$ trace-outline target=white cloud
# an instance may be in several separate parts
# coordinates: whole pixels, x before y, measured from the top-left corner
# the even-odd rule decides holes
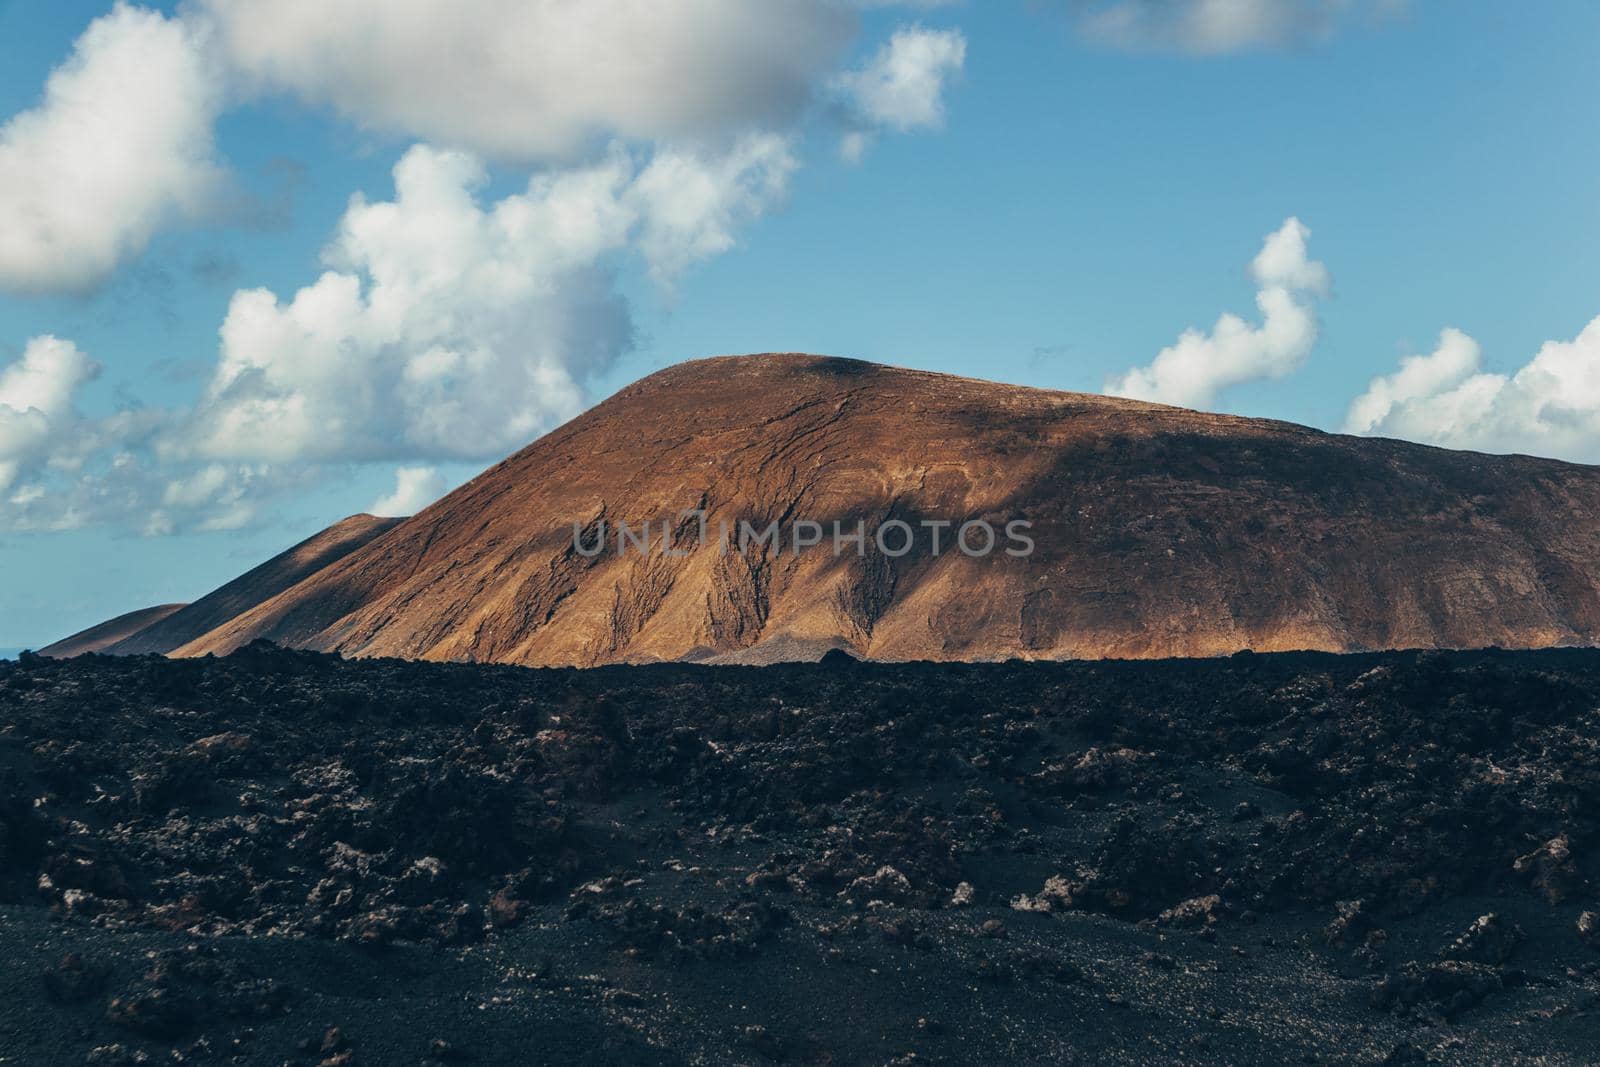
[[[118,0],[112,11],[92,23],[48,82],[42,103],[0,127],[0,287],[35,293],[87,289],[145,249],[159,228],[217,207],[221,173],[212,131],[226,89],[274,88],[341,112],[364,126],[504,160],[524,162],[585,155],[608,142],[726,145],[761,129],[780,129],[796,119],[859,28],[859,16],[840,0],[402,0],[189,0],[174,18]],[[861,112],[852,140],[859,147],[877,130],[938,126],[943,80],[960,68],[964,42],[958,33],[902,30],[868,69],[849,75]]]
[[[1106,383],[1106,394],[1196,408],[1210,408],[1222,390],[1248,381],[1282,378],[1298,367],[1309,354],[1320,331],[1311,298],[1326,295],[1331,280],[1324,265],[1309,258],[1307,244],[1311,231],[1293,216],[1267,238],[1251,266],[1251,275],[1258,287],[1256,302],[1262,322],[1255,326],[1232,314],[1223,314],[1209,333],[1190,328],[1146,366],[1134,369]]]
[[[286,302],[263,289],[236,292],[223,323],[218,363],[197,406],[189,412],[127,411],[95,419],[79,415],[73,400],[95,368],[74,345],[51,337],[36,338],[15,364],[0,371],[0,530],[34,530],[130,523],[145,534],[238,527],[254,520],[274,496],[316,480],[334,464],[391,459],[499,458],[583,409],[583,381],[610,364],[632,342],[628,307],[613,283],[620,259],[634,254],[652,276],[669,286],[683,269],[734,246],[737,230],[781,198],[795,162],[787,139],[755,133],[721,152],[669,147],[642,161],[619,147],[592,165],[540,172],[521,192],[484,206],[475,195],[487,179],[481,162],[467,154],[416,146],[395,165],[395,198],[377,202],[354,196],[324,254],[329,270]],[[438,484],[430,466],[404,468],[395,492],[379,504],[387,511],[413,511]]]
[[[790,177],[799,166],[785,137],[755,133],[721,154],[682,149],[659,151],[631,185],[627,199],[629,210],[639,221],[638,248],[656,280],[665,286],[690,265],[721,254],[736,246],[735,230],[756,218],[785,195]]]
[[[915,26],[899,29],[862,68],[836,76],[832,85],[844,102],[849,126],[841,146],[846,159],[858,160],[880,130],[904,132],[942,128],[945,118],[944,93],[947,83],[961,72],[965,63],[966,40],[959,31],[937,31]]]
[[[405,466],[396,469],[396,485],[394,491],[378,499],[369,509],[372,514],[387,517],[408,517],[417,513],[443,495],[447,488],[445,480],[435,467],[428,466]]]
[[[93,435],[94,448],[84,450],[73,467],[52,456],[51,463],[19,478],[13,490],[0,497],[0,530],[13,532],[60,531],[100,525],[125,528],[144,536],[162,536],[189,530],[232,530],[250,525],[269,512],[268,504],[292,490],[303,491],[326,473],[322,468],[259,464],[175,464],[161,461],[152,441],[158,429],[154,420],[114,417],[109,420],[89,420],[83,427]]]
[[[83,289],[100,281],[121,262],[142,252],[159,226],[204,205],[218,178],[210,129],[220,104],[220,85],[192,25],[120,3],[110,13],[94,21],[75,44],[72,56],[50,76],[41,105],[13,117],[0,131],[0,287],[32,292]]]
[[[354,197],[325,256],[330,269],[286,303],[262,289],[236,293],[223,326],[221,360],[196,417],[190,447],[194,454],[232,460],[334,460],[484,458],[501,456],[582,409],[582,381],[608,366],[632,340],[627,305],[613,289],[613,260],[634,245],[654,277],[668,284],[680,269],[732,246],[734,227],[756,216],[782,194],[793,160],[785,139],[755,134],[721,155],[676,149],[658,152],[642,170],[619,148],[594,165],[537,174],[524,191],[483,208],[474,195],[486,179],[480,162],[465,154],[417,146],[395,166],[395,199],[376,203]]]
[[[1310,259],[1307,245],[1312,232],[1297,218],[1291,217],[1276,231],[1265,239],[1263,247],[1251,264],[1250,271],[1252,277],[1262,289],[1278,288],[1304,291],[1317,295],[1326,295],[1331,285],[1330,275],[1322,263]]]
[[[96,375],[98,368],[72,343],[47,335],[30,340],[19,359],[0,370],[0,493],[6,492],[22,475],[43,465],[79,422],[74,403],[77,390]]]
[[[20,358],[0,372],[0,407],[14,414],[36,414],[48,419],[55,419],[70,413],[75,390],[95,376],[96,368],[74,344],[45,334],[30,340]]]
[[[1372,379],[1365,392],[1351,404],[1344,427],[1346,432],[1394,436],[1446,446],[1496,452],[1524,452],[1586,462],[1600,462],[1600,320],[1591,321],[1572,341],[1548,341],[1529,362],[1510,375],[1483,371],[1480,345],[1459,330],[1445,329],[1433,354],[1406,357],[1396,373]]]
[[[56,529],[129,521],[148,534],[235,527],[254,520],[265,502],[344,463],[499,458],[585,406],[584,386],[632,344],[632,322],[616,273],[634,261],[667,293],[685,269],[735,247],[740,231],[782,199],[797,165],[792,137],[768,131],[796,118],[860,24],[846,0],[273,0],[188,0],[174,19],[120,2],[81,36],[72,57],[52,75],[41,104],[0,129],[0,286],[42,291],[88,287],[143,250],[159,228],[212,207],[220,176],[211,133],[227,88],[271,88],[335,108],[371,129],[438,136],[475,152],[417,144],[397,163],[391,201],[353,197],[324,253],[325,273],[288,297],[260,288],[235,293],[220,331],[218,363],[191,411],[130,410],[85,418],[73,402],[94,367],[71,343],[38,337],[0,383],[0,530]],[[961,35],[903,28],[848,84],[858,134],[938,127],[945,83],[963,64]],[[486,157],[527,161],[579,153],[587,162],[536,171],[523,191],[486,204]],[[408,466],[386,507],[426,495],[430,466]]]
[[[362,125],[502,159],[527,160],[569,155],[596,139],[675,140],[725,134],[729,129],[788,121],[805,105],[815,79],[830,68],[855,31],[855,15],[824,0],[438,0],[197,0],[235,66],[262,85],[291,91],[309,102],[331,106]]]
[[[144,533],[168,533],[180,526],[227,529],[253,518],[257,501],[290,481],[303,481],[304,473],[277,472],[258,467],[212,465],[175,474],[156,459],[156,442],[172,421],[164,412],[141,410],[121,411],[99,417],[85,416],[78,407],[82,388],[96,377],[100,368],[72,342],[47,335],[31,339],[18,360],[0,369],[0,531],[65,530],[101,522],[131,523]]]
[[[122,470],[104,479],[110,484],[119,484],[131,498],[149,497],[151,501],[143,532],[148,535],[172,533],[180,526],[209,531],[241,529],[256,519],[261,503],[306,476],[306,472],[287,472],[267,465],[208,463],[191,469],[175,478],[137,477],[138,469]],[[135,459],[128,457],[130,469]]]
[[[1407,0],[1075,0],[1084,32],[1090,37],[1123,48],[1173,50],[1208,55],[1315,40],[1330,34],[1340,19],[1357,13],[1376,18],[1403,10]]]
[[[1400,370],[1391,375],[1376,377],[1369,384],[1367,390],[1350,405],[1344,424],[1344,433],[1372,433],[1397,415],[1397,410],[1449,391],[1474,374],[1481,365],[1481,348],[1474,339],[1457,329],[1448,328],[1442,332],[1436,350],[1428,355],[1412,355],[1402,359]]]

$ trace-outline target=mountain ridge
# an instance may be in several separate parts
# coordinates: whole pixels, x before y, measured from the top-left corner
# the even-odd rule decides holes
[[[55,658],[68,658],[79,655],[101,652],[145,630],[187,607],[186,603],[173,603],[140,609],[117,616],[40,649],[38,654]]]
[[[695,360],[649,375],[503,461],[369,545],[175,650],[177,656],[225,652],[257,639],[351,655],[569,665],[685,659],[733,662],[815,657],[834,646],[876,659],[1133,658],[1275,650],[1590,644],[1600,635],[1600,469],[1524,456],[1491,456],[1092,395],[1047,391],[829,357],[780,354]],[[902,559],[761,552],[754,558],[704,547],[688,554],[585,558],[573,546],[573,525],[660,520],[700,507],[711,523],[803,517],[820,523],[1031,520],[1039,550],[1026,561],[916,552]]]
[[[398,525],[401,520],[360,513],[344,518],[189,604],[176,604],[133,612],[57,642],[40,651],[43,655],[65,657],[91,652],[115,655],[166,654],[212,630],[301,581]]]

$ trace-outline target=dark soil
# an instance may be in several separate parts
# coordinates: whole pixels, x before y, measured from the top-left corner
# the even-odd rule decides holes
[[[1596,1062],[1600,1046],[1600,651],[1238,656],[1228,660],[1079,664],[825,664],[744,668],[671,665],[577,671],[360,661],[253,646],[224,660],[26,658],[0,671],[0,1063],[627,1063]]]

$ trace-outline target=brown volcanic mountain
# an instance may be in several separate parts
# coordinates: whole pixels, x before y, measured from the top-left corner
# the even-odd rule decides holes
[[[1593,644],[1600,635],[1600,468],[1525,457],[1466,453],[1089,395],[1043,391],[831,358],[777,355],[699,360],[652,375],[533,444],[380,538],[176,650],[178,656],[228,651],[257,638],[348,654],[555,665],[704,657],[749,662],[814,656],[836,646],[870,658],[1150,657],[1274,650]],[[1033,555],[971,558],[949,548],[935,556],[922,529],[911,555],[834,556],[829,546],[720,552],[716,536],[681,557],[636,550],[589,559],[573,548],[573,524],[662,522],[698,506],[717,524],[839,520],[847,531],[891,520],[1030,521]]]
[[[176,604],[134,612],[77,634],[42,650],[42,654],[62,658],[93,652],[117,655],[168,653],[226,623],[311,576],[397,525],[402,519],[357,514],[332,525],[191,604]]]

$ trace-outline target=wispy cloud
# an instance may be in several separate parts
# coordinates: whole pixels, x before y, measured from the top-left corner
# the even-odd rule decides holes
[[[1408,0],[1069,0],[1083,33],[1092,40],[1131,50],[1169,50],[1201,55],[1213,55],[1313,41],[1330,35],[1341,23],[1358,18],[1375,19],[1394,15],[1405,9]]]

